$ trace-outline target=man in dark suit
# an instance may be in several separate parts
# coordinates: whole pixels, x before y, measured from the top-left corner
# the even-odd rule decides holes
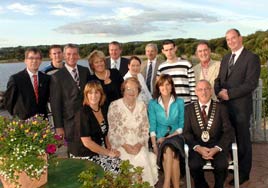
[[[121,56],[122,50],[122,46],[119,42],[115,41],[111,41],[113,42],[109,43],[109,53],[110,57],[106,59],[106,67],[109,68],[114,68],[118,69],[121,74],[122,78],[128,71],[128,67],[129,59],[122,57]]]
[[[143,76],[146,82],[146,84],[151,94],[153,95],[156,80],[156,76],[159,65],[162,63],[157,57],[158,51],[157,45],[154,43],[150,43],[146,45],[145,49],[145,53],[147,57],[147,60],[141,64],[141,73]]]
[[[204,172],[202,168],[206,161],[210,159],[214,169],[215,183],[214,188],[224,188],[224,182],[227,176],[228,160],[228,154],[231,143],[234,139],[234,132],[230,122],[226,107],[222,104],[220,104],[215,101],[211,100],[212,94],[212,88],[210,83],[206,80],[200,80],[197,84],[195,90],[198,100],[186,106],[185,111],[185,123],[183,133],[186,142],[189,146],[189,165],[192,177],[194,178],[195,187],[202,188],[209,188],[209,187],[204,177]]]
[[[237,29],[231,29],[226,32],[226,39],[228,47],[230,48],[232,53],[230,53],[224,56],[221,62],[220,71],[217,78],[215,80],[215,86],[214,84],[215,93],[222,102],[227,106],[230,117],[231,123],[235,130],[236,138],[238,146],[238,151],[239,173],[240,184],[242,184],[249,179],[252,162],[252,148],[250,138],[250,117],[252,113],[252,93],[257,86],[260,74],[260,62],[259,57],[243,47],[243,42],[242,37]],[[230,184],[234,183],[233,179]]]
[[[79,150],[81,148],[80,131],[80,119],[79,112],[82,105],[84,87],[88,80],[90,74],[88,68],[76,64],[79,59],[79,51],[77,46],[73,44],[69,44],[64,47],[64,53],[65,63],[64,67],[52,75],[51,79],[50,90],[50,100],[54,123],[56,129],[56,133],[66,138],[67,142],[68,150],[69,154],[74,154],[72,155],[78,156]]]
[[[14,116],[18,116],[19,118],[24,120],[33,116],[37,114],[43,114],[46,118],[47,114],[47,104],[49,97],[49,85],[50,77],[38,70],[41,63],[42,58],[41,51],[36,48],[30,48],[25,51],[25,59],[24,61],[26,65],[26,69],[15,74],[10,77],[7,85],[7,89],[5,95],[5,106],[9,113]]]

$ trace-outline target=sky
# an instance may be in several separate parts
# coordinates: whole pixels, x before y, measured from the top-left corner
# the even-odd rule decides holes
[[[237,28],[245,36],[253,33],[257,31],[266,31],[268,28],[268,0],[226,0],[222,1],[216,0],[0,0],[0,47],[30,46],[73,43],[80,44],[110,42],[116,40],[120,42],[145,41],[178,38],[186,38],[209,39],[223,37],[228,29],[233,28]]]

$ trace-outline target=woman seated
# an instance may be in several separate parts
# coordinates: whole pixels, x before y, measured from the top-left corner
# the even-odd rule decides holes
[[[152,99],[151,93],[150,93],[148,89],[145,81],[144,78],[140,72],[141,66],[141,60],[136,56],[132,56],[129,61],[128,68],[129,70],[124,77],[124,79],[131,77],[136,77],[140,83],[141,87],[141,92],[139,93],[138,100],[144,101],[146,105],[147,103],[148,105],[149,100]]]
[[[127,79],[123,82],[122,87],[123,98],[117,100],[111,103],[109,108],[108,115],[108,120],[110,127],[108,134],[108,138],[110,142],[112,147],[116,149],[120,152],[120,160],[129,160],[132,165],[136,166],[140,166],[144,168],[142,175],[143,181],[148,181],[152,187],[157,183],[158,179],[158,173],[156,163],[156,155],[148,150],[149,128],[146,105],[141,101],[137,101],[137,97],[141,89],[139,81],[136,78],[132,77]]]
[[[157,81],[155,90],[154,97],[149,103],[148,112],[149,116],[150,128],[150,135],[154,153],[157,155],[157,163],[160,168],[164,170],[164,179],[163,188],[171,188],[171,180],[174,188],[179,188],[180,170],[180,156],[184,156],[183,153],[183,138],[180,136],[182,133],[184,125],[184,104],[183,99],[177,98],[176,95],[173,81],[171,76],[169,75],[162,74]]]
[[[79,150],[80,152],[79,156],[75,156],[71,155],[72,159],[73,158],[87,159],[96,163],[103,167],[104,170],[108,170],[113,172],[118,173],[119,169],[120,161],[121,161],[118,157],[120,156],[120,152],[111,148],[110,144],[107,138],[108,129],[107,116],[108,107],[104,104],[106,97],[102,88],[101,84],[97,81],[91,81],[86,84],[84,91],[84,96],[83,107],[81,111],[81,120],[80,134],[81,140],[83,144]]]
[[[103,52],[102,51],[94,50],[95,51],[91,52],[88,58],[88,62],[91,70],[95,73],[91,76],[91,79],[100,81],[101,84],[107,97],[107,101],[108,105],[113,101],[122,97],[120,87],[124,80],[120,73],[117,69],[107,69],[106,67],[105,60],[105,56]]]

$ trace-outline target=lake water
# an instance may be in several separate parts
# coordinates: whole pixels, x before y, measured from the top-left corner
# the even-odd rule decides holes
[[[8,63],[0,64],[0,91],[5,91],[6,89],[6,85],[8,80],[10,76],[24,69],[25,68],[25,64],[24,62],[20,62],[18,63]],[[83,66],[88,67],[88,65],[87,60],[86,60],[82,59],[84,60],[79,60],[78,64]],[[49,61],[43,61],[41,65],[40,66],[40,70],[46,66],[51,62]]]

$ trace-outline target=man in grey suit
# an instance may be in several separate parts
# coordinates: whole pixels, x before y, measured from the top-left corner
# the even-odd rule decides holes
[[[109,43],[109,53],[110,57],[106,59],[106,67],[109,68],[113,68],[118,69],[121,74],[122,78],[128,71],[128,67],[129,59],[122,57],[121,56],[122,50],[122,46],[119,42],[115,41],[111,41],[113,42]]]
[[[238,146],[239,176],[239,183],[242,184],[248,180],[249,180],[252,163],[252,147],[250,139],[250,119],[252,112],[252,93],[257,86],[260,74],[260,60],[257,55],[244,48],[242,37],[237,29],[231,29],[226,32],[226,38],[227,44],[231,51],[232,52],[222,58],[219,74],[215,81],[214,89],[216,94],[222,103],[226,104],[230,117],[231,123],[235,130],[236,138]],[[229,184],[234,184],[233,179]]]
[[[56,130],[56,133],[64,137],[67,141],[68,153],[77,156],[81,153],[82,143],[80,139],[80,118],[79,114],[83,99],[83,92],[85,84],[87,83],[90,75],[88,68],[76,64],[80,57],[79,54],[78,46],[73,44],[69,44],[64,47],[64,54],[65,62],[64,67],[52,75],[51,79],[50,88],[50,100],[52,113]]]
[[[156,76],[159,65],[163,62],[157,58],[158,50],[157,45],[154,43],[148,43],[145,48],[145,53],[147,57],[147,60],[141,64],[141,74],[143,75],[146,82],[146,84],[151,94],[153,95],[156,80]]]

